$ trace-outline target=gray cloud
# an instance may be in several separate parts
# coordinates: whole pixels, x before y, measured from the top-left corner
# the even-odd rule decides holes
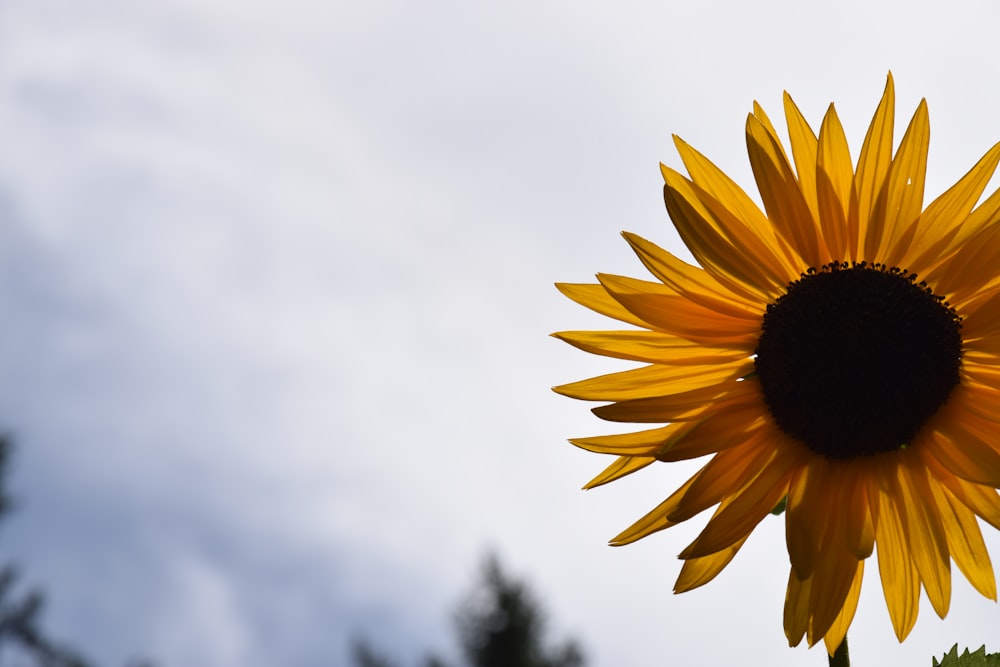
[[[679,551],[696,526],[615,551],[603,543],[683,481],[683,469],[666,467],[587,495],[577,490],[603,463],[562,443],[566,437],[606,430],[582,406],[549,394],[548,386],[621,367],[607,360],[588,359],[546,337],[550,331],[604,324],[558,296],[551,282],[588,280],[597,270],[641,274],[618,232],[627,228],[677,248],[660,200],[659,159],[677,166],[668,133],[678,131],[750,187],[741,135],[743,118],[755,96],[778,118],[781,90],[788,87],[813,119],[834,99],[855,141],[893,66],[904,110],[922,93],[930,96],[941,184],[958,176],[1000,131],[992,103],[988,21],[886,8],[821,17],[795,3],[729,4],[724,10],[635,4],[611,12],[597,5],[412,3],[52,2],[5,4],[0,20],[0,378],[0,416],[21,442],[13,481],[24,506],[4,533],[7,547],[52,594],[50,620],[57,631],[110,665],[144,652],[166,665],[339,665],[351,633],[363,632],[403,657],[447,644],[449,609],[470,579],[483,545],[496,544],[515,569],[536,578],[560,626],[582,637],[598,664],[653,665],[668,655],[734,664],[749,646],[773,664],[799,664],[805,651],[785,649],[780,624],[786,558],[779,524],[766,525],[717,584],[677,599],[669,593]],[[922,660],[958,641],[981,644],[998,612],[959,589],[947,623],[923,615],[914,637],[897,650],[871,570],[852,642],[864,659]],[[949,26],[967,31],[947,58],[917,38]]]

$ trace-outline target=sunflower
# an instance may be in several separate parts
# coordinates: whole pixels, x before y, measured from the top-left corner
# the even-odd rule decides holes
[[[771,122],[756,102],[745,126],[749,157],[764,211],[712,162],[678,138],[674,138],[688,176],[662,165],[666,209],[699,268],[633,234],[623,234],[656,282],[600,273],[597,284],[558,284],[563,294],[584,306],[632,326],[614,331],[569,331],[553,335],[587,352],[644,363],[639,367],[554,388],[560,395],[607,403],[592,410],[604,420],[659,425],[639,432],[570,440],[580,448],[617,457],[587,488],[610,482],[655,462],[711,458],[672,495],[610,542],[625,545],[715,508],[703,530],[679,556],[684,561],[674,591],[685,592],[711,581],[734,557],[758,523],[783,502],[789,569],[783,628],[791,645],[823,639],[831,656],[843,639],[856,611],[866,559],[877,549],[879,575],[894,632],[901,642],[914,626],[922,587],[938,616],[947,615],[951,591],[951,560],[981,595],[996,600],[995,574],[976,517],[1000,529],[1000,273],[1000,190],[978,203],[1000,159],[998,143],[965,176],[926,207],[922,207],[929,134],[926,100],[920,103],[893,155],[894,88],[891,74],[855,164],[833,104],[815,134],[788,94],[784,95],[791,159]]]

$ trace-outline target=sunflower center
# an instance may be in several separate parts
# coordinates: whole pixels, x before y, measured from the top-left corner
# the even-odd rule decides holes
[[[780,428],[817,453],[831,459],[843,459],[895,450],[908,445],[926,420],[943,405],[958,382],[961,354],[960,318],[946,302],[905,271],[876,264],[844,262],[813,269],[789,285],[786,293],[766,309],[754,361],[767,407]]]

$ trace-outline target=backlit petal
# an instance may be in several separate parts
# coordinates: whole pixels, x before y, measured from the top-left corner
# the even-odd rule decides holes
[[[855,176],[855,190],[857,194],[857,217],[859,224],[859,235],[856,254],[851,254],[851,259],[862,259],[875,257],[885,235],[885,214],[873,215],[877,201],[885,188],[892,157],[895,104],[893,79],[890,73],[887,79],[885,91],[866,135],[858,160]]]
[[[746,540],[748,536],[730,546],[716,553],[700,558],[685,560],[674,586],[674,593],[682,593],[704,585],[716,577],[735,556]]]

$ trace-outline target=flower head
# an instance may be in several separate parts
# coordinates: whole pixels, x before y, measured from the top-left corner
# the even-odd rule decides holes
[[[855,164],[832,104],[816,135],[787,93],[784,99],[791,153],[789,157],[768,117],[756,103],[746,125],[748,152],[764,211],[709,160],[679,139],[675,140],[688,176],[662,165],[666,209],[699,268],[635,235],[624,236],[656,282],[599,273],[598,284],[559,284],[559,289],[572,300],[633,327],[614,331],[569,331],[554,335],[587,352],[644,363],[641,367],[557,387],[556,392],[580,399],[607,402],[593,411],[605,420],[663,425],[641,432],[571,440],[581,448],[617,457],[588,487],[607,483],[655,462],[710,457],[702,468],[662,503],[611,541],[624,545],[715,508],[703,531],[680,555],[684,562],[674,590],[681,593],[709,582],[730,562],[758,523],[785,498],[786,543],[791,565],[783,619],[789,643],[824,641],[831,655],[844,638],[856,609],[865,562],[874,550],[892,626],[901,642],[915,624],[921,587],[941,618],[949,611],[952,560],[981,595],[996,600],[995,577],[976,517],[1000,529],[1000,277],[1000,191],[979,202],[1000,158],[998,143],[960,180],[924,209],[923,200],[929,131],[926,103],[921,102],[893,155],[894,90],[891,75]]]

